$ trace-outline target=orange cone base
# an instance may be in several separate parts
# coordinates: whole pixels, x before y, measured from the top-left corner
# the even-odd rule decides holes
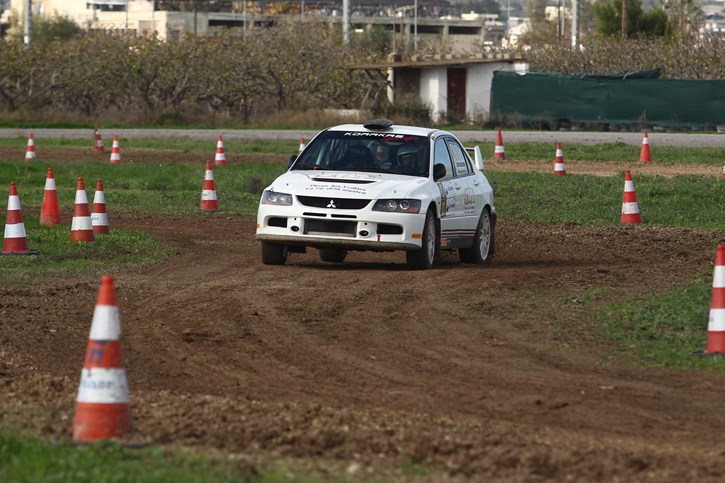
[[[19,238],[15,239],[5,239],[3,245],[3,250],[0,255],[6,256],[9,255],[36,255],[40,252],[37,250],[32,250],[28,248],[27,242],[26,238]]]
[[[725,331],[710,331],[708,333],[706,350],[705,351],[706,354],[721,354],[725,355]]]
[[[90,442],[106,439],[122,438],[131,432],[131,418],[130,407],[128,403],[87,403],[77,402],[76,411],[73,423],[73,440],[78,441]]]
[[[61,224],[60,215],[58,214],[49,214],[51,215],[41,213],[39,220],[39,223],[44,226],[56,226]]]
[[[641,219],[639,214],[622,214],[621,219],[621,223],[626,224],[641,224]]]
[[[109,226],[93,226],[93,230],[94,235],[102,234],[106,235],[110,234],[110,231]]]
[[[90,230],[75,230],[71,231],[70,240],[74,242],[91,242],[95,241],[93,229]]]
[[[210,211],[214,211],[218,210],[218,203],[214,200],[203,200],[200,205],[201,210]]]
[[[554,171],[553,174],[555,176],[565,176],[567,174],[566,171]]]

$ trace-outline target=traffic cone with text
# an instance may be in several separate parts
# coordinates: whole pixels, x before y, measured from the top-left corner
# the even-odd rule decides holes
[[[97,186],[94,194],[91,218],[92,227],[94,235],[101,234],[109,234],[109,225],[105,202],[105,197],[103,189],[103,184],[101,179],[97,179]]]
[[[305,148],[305,143],[304,138],[301,137],[300,140],[299,146],[298,153],[301,153]]]
[[[17,191],[16,183],[13,180],[10,184],[6,221],[2,254],[5,255],[28,255],[37,254],[38,250],[29,250],[28,243],[20,204],[20,200]]]
[[[74,242],[93,242],[95,239],[88,204],[87,196],[84,185],[83,178],[79,177],[77,180],[77,184],[71,229],[70,239]]]
[[[710,354],[721,353],[725,353],[725,244],[718,244],[716,254],[712,291],[712,296],[708,322],[708,329],[707,344],[705,353]]]
[[[651,156],[648,134],[646,130],[643,137],[640,155],[640,162],[651,162]]]
[[[101,133],[98,124],[96,124],[95,131],[95,144],[94,148],[95,152],[99,152],[102,153],[106,150],[105,149]]]
[[[76,402],[76,409],[73,421],[72,432],[74,441],[87,442],[124,438],[132,431],[128,384],[122,355],[120,318],[113,276],[103,275],[94,312]]]
[[[61,220],[59,210],[59,205],[53,169],[52,168],[48,168],[41,210],[39,220],[39,224],[46,226],[55,226],[61,224]]]
[[[212,168],[210,160],[206,161],[206,167],[200,206],[201,210],[214,211],[218,209],[218,205]]]
[[[113,138],[111,155],[110,156],[110,164],[119,164],[121,161],[120,147],[118,137],[117,135],[114,135]]]
[[[625,174],[625,180],[621,216],[621,222],[625,224],[640,224],[641,222],[640,214],[632,177],[630,172],[628,169]]]
[[[566,166],[563,155],[563,151],[560,143],[557,143],[557,146],[555,155],[555,159],[554,170],[553,174],[557,176],[562,176],[566,175]]]
[[[506,159],[505,150],[500,127],[497,132],[495,148],[494,155],[494,159],[504,160]]]
[[[214,161],[215,165],[226,165],[226,159],[225,155],[223,142],[222,135],[219,135],[218,138],[216,152]]]
[[[25,157],[25,161],[31,161],[35,159],[36,157],[35,147],[34,140],[34,136],[32,132],[31,132],[28,139]]]

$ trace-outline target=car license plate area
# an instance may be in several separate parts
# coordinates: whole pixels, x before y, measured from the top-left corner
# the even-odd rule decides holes
[[[307,235],[314,235],[355,237],[356,233],[357,223],[353,222],[337,220],[328,220],[308,219],[305,223],[304,233]]]

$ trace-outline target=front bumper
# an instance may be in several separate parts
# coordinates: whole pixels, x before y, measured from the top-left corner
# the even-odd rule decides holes
[[[260,205],[257,218],[256,239],[291,246],[302,246],[318,248],[342,248],[351,250],[376,251],[420,250],[425,214],[395,213],[375,212],[369,209],[361,210],[329,210],[316,208],[310,211],[306,206],[302,212],[297,206],[282,207],[271,205]]]

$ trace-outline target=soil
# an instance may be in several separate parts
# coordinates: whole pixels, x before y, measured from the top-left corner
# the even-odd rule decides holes
[[[115,214],[109,209],[110,228],[145,231],[173,250],[169,259],[147,266],[115,271],[134,430],[125,443],[190,449],[219,457],[254,475],[272,460],[287,461],[290,480],[300,471],[355,480],[382,478],[399,481],[722,481],[725,476],[725,446],[721,432],[725,425],[725,374],[701,370],[674,370],[637,364],[642,355],[621,350],[602,337],[593,314],[602,304],[647,297],[712,275],[713,253],[723,233],[646,225],[591,228],[572,225],[551,226],[498,220],[496,256],[488,266],[461,265],[455,256],[445,253],[436,267],[428,271],[408,271],[403,253],[351,253],[343,265],[320,262],[317,250],[291,254],[285,266],[262,265],[253,217],[216,212],[185,216]],[[71,274],[0,289],[0,415],[41,437],[70,443],[76,395],[100,280]],[[600,174],[621,173],[621,166],[585,163]],[[668,167],[663,174],[690,173],[691,166]],[[176,162],[195,162],[192,156],[167,155]],[[486,169],[506,169],[506,162],[490,162]],[[541,163],[515,163],[536,171]]]

